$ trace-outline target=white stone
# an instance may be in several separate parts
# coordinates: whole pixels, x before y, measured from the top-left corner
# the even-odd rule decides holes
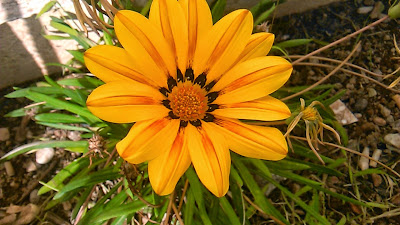
[[[36,151],[36,162],[39,164],[45,164],[49,162],[54,156],[55,152],[53,148],[44,148]]]
[[[353,114],[341,100],[337,100],[329,106],[332,110],[334,113],[337,120],[343,125],[345,125],[353,123],[358,121],[357,117]]]
[[[400,134],[398,133],[394,133],[396,134],[389,134],[385,135],[384,140],[388,143],[398,148],[400,148]]]

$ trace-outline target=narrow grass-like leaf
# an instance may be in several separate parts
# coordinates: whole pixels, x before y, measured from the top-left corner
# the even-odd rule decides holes
[[[85,76],[81,78],[74,78],[64,79],[57,81],[60,85],[74,86],[79,87],[91,89],[93,89],[105,83],[99,80],[88,76]]]
[[[224,212],[228,218],[230,222],[229,224],[234,225],[241,225],[240,221],[239,221],[238,217],[232,207],[228,200],[227,201],[226,197],[222,197],[218,199],[220,200],[219,201],[221,206]]]
[[[89,164],[89,159],[87,158],[80,158],[76,160],[75,160],[65,167],[53,177],[50,181],[46,183],[46,186],[41,187],[38,192],[38,195],[41,195],[53,189],[60,189],[64,186],[63,181],[64,181],[71,176],[83,168],[88,166]]]
[[[37,19],[43,14],[49,11],[57,2],[56,0],[51,0],[53,1],[50,1],[44,5],[40,11],[36,16],[35,19]]]
[[[226,0],[216,0],[211,10],[212,14],[213,23],[215,23],[221,19],[224,14],[224,12],[226,5]]]
[[[284,193],[292,199],[295,203],[301,207],[307,212],[310,214],[320,222],[320,224],[329,225],[330,225],[329,221],[324,217],[322,216],[311,207],[309,206],[298,197],[291,192],[291,191],[286,188],[282,186],[277,182],[273,179],[268,177],[265,177],[270,183],[274,185],[278,188]]]
[[[70,103],[66,101],[60,100],[56,98],[39,93],[34,92],[32,91],[28,91],[28,98],[34,101],[41,102],[39,101],[44,101],[49,105],[58,109],[63,109],[68,111],[85,117],[93,121],[94,122],[101,122],[97,117],[90,113],[88,109],[82,107],[75,104]]]
[[[258,25],[266,20],[267,20],[267,19],[275,9],[276,7],[276,6],[274,3],[269,9],[264,12],[255,20],[254,25]]]
[[[77,50],[67,50],[67,52],[68,52],[77,60],[83,64],[84,64],[84,62],[83,53],[81,51]]]
[[[75,219],[77,215],[84,203],[88,197],[92,192],[91,193],[92,188],[91,187],[87,187],[85,191],[80,191],[81,194],[76,203],[75,206],[72,211],[71,216],[72,219]]]
[[[292,142],[293,150],[294,148],[295,153],[306,158],[314,160],[316,162],[320,162],[319,160],[312,151],[308,148],[298,144],[296,144]],[[334,160],[323,155],[320,155],[324,162],[329,164],[335,162]]]
[[[4,117],[21,117],[26,115],[26,109],[24,108],[19,108],[21,109],[17,109],[10,112],[5,115]]]
[[[82,73],[82,71],[81,70],[71,66],[65,64],[57,63],[47,63],[44,65],[51,66],[57,66],[65,68],[73,72],[78,73]]]
[[[85,224],[89,224],[106,221],[106,220],[117,217],[122,216],[128,215],[134,213],[135,213],[142,209],[145,205],[146,204],[141,201],[136,201],[129,203],[125,204],[105,210],[99,215],[86,223]],[[79,225],[83,225],[84,223],[78,223]]]
[[[274,45],[281,48],[288,48],[295,47],[308,44],[309,43],[314,40],[312,39],[293,39],[285,41],[284,41]]]
[[[370,168],[365,170],[359,171],[358,171],[352,175],[355,177],[371,174],[385,174],[385,172],[379,169],[375,168]]]
[[[21,154],[23,154],[32,150],[50,147],[51,147],[74,148],[79,147],[87,148],[89,142],[85,141],[38,141],[40,142],[35,142],[23,145],[18,147],[7,153],[2,157],[0,159],[0,163],[11,159]]]
[[[258,4],[257,4],[250,9],[251,12],[254,18],[257,18],[266,8],[270,8],[272,4],[272,0],[262,0],[258,1]]]
[[[35,120],[40,122],[55,123],[84,123],[85,121],[81,118],[77,116],[73,115],[64,114],[60,113],[44,113],[40,114],[34,116]]]
[[[209,218],[206,210],[205,207],[202,190],[202,185],[198,179],[198,178],[195,172],[191,166],[185,173],[188,179],[189,179],[190,187],[188,191],[191,191],[194,196],[196,202],[199,210],[199,215],[202,220],[204,225],[212,225],[210,218]]]
[[[241,161],[239,157],[235,156],[232,159],[232,160],[247,187],[248,187],[255,199],[255,203],[266,213],[274,217],[282,222],[286,224],[290,224],[289,223],[281,213],[266,199],[263,193],[250,173],[247,168]]]
[[[193,217],[195,209],[196,209],[195,202],[195,198],[193,192],[187,192],[186,198],[186,202],[183,209],[184,219],[185,225],[192,225],[193,221]]]
[[[57,193],[54,197],[54,199],[57,199],[61,197],[68,192],[87,186],[95,184],[106,181],[107,180],[113,180],[118,178],[122,176],[119,172],[120,171],[116,171],[112,168],[110,169],[106,169],[99,171],[95,172],[84,177],[80,177],[79,179],[75,179],[70,182],[61,189],[59,193]]]
[[[142,9],[140,13],[141,14],[144,16],[145,16],[149,13],[150,7],[152,3],[152,0],[148,0],[145,5]]]
[[[71,37],[67,36],[51,35],[42,35],[43,37],[49,40],[64,40],[71,39]]]
[[[5,97],[10,98],[18,98],[25,97],[28,95],[28,91],[33,91],[44,94],[62,94],[62,90],[60,88],[54,87],[31,87],[29,88],[19,89],[6,95],[5,96]]]

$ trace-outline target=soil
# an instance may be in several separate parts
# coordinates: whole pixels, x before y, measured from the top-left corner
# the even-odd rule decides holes
[[[400,134],[400,106],[393,100],[393,96],[400,91],[399,84],[391,91],[369,80],[359,76],[350,75],[339,71],[323,84],[334,84],[335,87],[330,94],[332,96],[345,88],[346,92],[340,99],[356,117],[359,121],[345,126],[349,138],[348,147],[361,152],[368,146],[371,155],[377,148],[383,151],[382,155],[379,160],[400,173],[400,166],[396,166],[400,159],[400,150],[387,143],[383,138],[388,134]],[[378,1],[349,1],[334,4],[301,14],[280,18],[273,21],[272,31],[276,36],[276,43],[286,40],[302,38],[311,38],[316,40],[307,45],[288,49],[290,55],[304,55],[321,47],[322,42],[329,43],[355,31],[376,20],[370,18],[370,13],[361,14],[356,11],[361,7],[372,6]],[[5,211],[9,209],[10,205],[25,206],[32,204],[42,208],[48,200],[48,195],[40,196],[34,195],[40,187],[39,181],[47,181],[75,156],[60,149],[56,149],[56,153],[52,162],[42,165],[35,162],[35,154],[22,155],[10,160],[15,172],[14,176],[7,173],[4,164],[0,164],[0,219],[6,215]],[[399,29],[400,21],[391,20],[380,24],[357,37],[344,42],[317,55],[340,60],[345,59],[351,51],[357,41],[361,41],[361,49],[357,50],[349,62],[362,67],[377,74],[385,75],[391,73],[400,67],[400,60],[392,57],[399,57],[395,50],[393,42],[393,35],[400,39]],[[375,208],[362,212],[360,207],[331,198],[327,201],[325,214],[330,216],[333,221],[339,221],[342,216],[350,214],[354,217],[360,215],[353,223],[358,224],[365,223],[365,217],[372,218],[400,206],[400,190],[397,184],[399,179],[388,171],[387,174],[364,175],[362,179],[357,179],[360,198],[366,201],[376,202],[389,205],[390,209],[381,209]],[[9,88],[0,91],[0,128],[8,128],[10,136],[6,141],[0,141],[0,157],[17,146],[35,141],[45,136],[57,139],[66,139],[68,135],[63,131],[54,130],[37,125],[28,117],[24,119],[3,117],[6,113],[31,103],[26,99],[8,99],[3,96],[13,90]],[[338,168],[345,175],[341,177],[324,177],[330,190],[352,197],[357,196],[348,173],[349,169],[353,171],[359,170],[359,156],[348,154],[346,165]],[[294,72],[287,86],[311,85],[332,71],[323,67],[298,65],[294,67]],[[45,221],[49,224],[69,224],[69,217],[72,207],[70,203],[66,203],[47,212]],[[375,224],[398,224],[400,216],[386,216],[375,219]],[[344,157],[342,152],[322,147],[320,153],[334,159]],[[374,76],[362,73],[388,86],[396,77],[383,80],[382,76]],[[281,182],[295,191],[299,187],[289,181]],[[306,62],[320,63],[335,65],[321,60],[311,59]],[[38,169],[27,173],[28,164],[34,164]],[[281,201],[279,193],[272,193],[270,197],[277,201]],[[308,178],[312,175],[305,171],[300,174]],[[36,218],[31,224],[42,224]],[[45,218],[42,210],[37,218]],[[363,72],[347,67],[343,67],[359,73]],[[336,141],[328,136],[326,141]],[[389,8],[385,3],[385,12]],[[24,85],[33,85],[35,81]]]

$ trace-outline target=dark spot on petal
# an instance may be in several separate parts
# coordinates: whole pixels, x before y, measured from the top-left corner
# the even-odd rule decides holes
[[[171,92],[172,90],[176,85],[177,87],[177,83],[176,80],[172,77],[168,77],[167,84],[168,84],[168,88]]]
[[[188,125],[188,121],[181,120],[180,123],[180,127],[186,127]]]
[[[168,114],[171,119],[179,119],[179,117],[175,115],[171,110],[169,113],[170,114]]]
[[[208,122],[213,122],[215,118],[212,114],[206,113],[203,119],[203,121]]]
[[[211,92],[207,94],[206,97],[208,98],[208,102],[210,103],[214,101],[219,95],[219,92]]]
[[[168,93],[170,92],[167,88],[163,87],[162,86],[159,90],[161,94],[162,93],[164,96],[168,97]]]
[[[167,108],[171,110],[170,101],[171,100],[164,99],[166,100],[162,100],[162,104]]]
[[[192,81],[194,80],[194,76],[193,71],[191,68],[188,68],[185,73],[185,79],[188,81]]]
[[[197,120],[191,121],[190,122],[193,126],[197,127],[201,126],[201,122],[198,118]]]
[[[182,72],[178,69],[177,70],[177,82],[183,82],[183,76]]]
[[[201,87],[205,87],[204,86],[206,82],[206,75],[203,73],[201,74],[195,79],[194,84],[197,84],[201,86]]]
[[[210,91],[212,88],[216,83],[215,79],[214,81],[212,81],[208,84],[205,86],[205,90],[208,91]]]
[[[209,103],[207,112],[212,112],[220,107],[219,106],[218,104],[217,104],[210,104]]]

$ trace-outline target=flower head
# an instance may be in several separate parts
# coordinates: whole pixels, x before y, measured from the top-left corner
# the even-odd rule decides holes
[[[287,146],[284,136],[275,128],[246,125],[237,119],[272,121],[285,119],[290,116],[290,111],[284,103],[268,95],[283,85],[288,79],[292,70],[292,65],[282,58],[273,56],[266,56],[272,45],[274,37],[271,33],[252,34],[253,21],[251,13],[245,9],[232,12],[213,25],[210,11],[205,0],[153,0],[148,19],[136,12],[123,10],[116,14],[114,24],[116,34],[123,48],[112,46],[96,46],[85,52],[85,62],[89,70],[106,83],[93,91],[87,101],[88,108],[95,115],[104,120],[117,123],[128,123],[135,122],[127,136],[117,144],[117,149],[122,158],[131,163],[136,164],[148,161],[148,169],[150,181],[155,192],[161,195],[171,194],[177,182],[192,163],[202,183],[216,196],[224,196],[228,189],[231,159],[229,149],[244,156],[269,160],[280,160],[287,155]]]

